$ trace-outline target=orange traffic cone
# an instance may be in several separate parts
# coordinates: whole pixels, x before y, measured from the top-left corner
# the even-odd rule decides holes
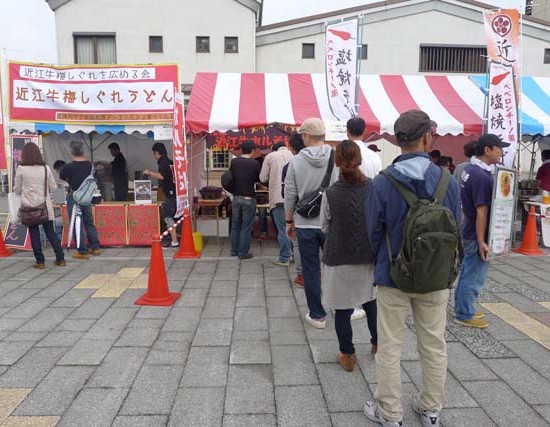
[[[173,259],[192,258],[200,258],[200,253],[196,251],[194,244],[193,234],[192,230],[191,219],[189,215],[185,215],[183,220],[181,237],[178,251],[174,254]]]
[[[163,256],[160,235],[153,236],[151,251],[151,260],[149,270],[148,283],[147,292],[137,300],[135,301],[135,305],[162,306],[170,306],[180,297],[180,293],[169,293],[168,283]]]
[[[3,232],[2,234],[2,229],[0,226],[0,257],[7,257],[11,255],[12,253],[6,247],[4,241]]]
[[[535,207],[531,205],[529,212],[522,243],[520,247],[513,250],[515,252],[520,253],[524,255],[530,256],[534,256],[545,255],[545,252],[541,250],[538,246],[537,238],[535,212]]]

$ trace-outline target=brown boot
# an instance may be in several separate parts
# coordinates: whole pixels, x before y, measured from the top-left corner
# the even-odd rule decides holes
[[[355,368],[357,364],[357,361],[355,353],[353,354],[347,354],[339,353],[338,356],[338,360],[343,369],[350,372],[354,371]]]
[[[371,351],[372,354],[376,354],[377,352],[377,348],[378,348],[377,344],[372,344]]]

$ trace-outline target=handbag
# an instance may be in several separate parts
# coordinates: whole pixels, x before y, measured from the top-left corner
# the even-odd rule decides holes
[[[22,224],[28,227],[33,226],[37,226],[46,223],[49,219],[47,205],[45,201],[36,206],[32,207],[20,207],[19,212],[20,219]],[[45,165],[44,167],[44,197],[46,200],[47,194],[47,170]]]
[[[326,173],[320,186],[315,190],[305,193],[304,197],[299,200],[296,205],[296,213],[305,218],[315,218],[319,216],[321,208],[322,197],[326,188],[328,187],[332,173],[334,164],[334,150],[331,150]]]

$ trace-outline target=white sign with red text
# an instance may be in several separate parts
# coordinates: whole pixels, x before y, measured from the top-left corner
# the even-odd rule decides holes
[[[183,132],[184,125],[183,102],[183,96],[180,92],[175,92],[173,131],[173,150],[174,176],[176,187],[177,210],[175,216],[177,218],[184,215],[189,216],[189,198],[188,189],[187,166],[187,155]]]

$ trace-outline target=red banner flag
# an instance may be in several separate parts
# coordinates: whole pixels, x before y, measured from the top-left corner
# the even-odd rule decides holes
[[[175,217],[180,217],[183,215],[189,215],[189,199],[187,173],[187,156],[183,132],[184,127],[183,100],[183,95],[176,91],[174,94],[175,104],[174,102],[173,139],[173,150],[174,172],[174,176],[176,187],[177,209]]]
[[[6,152],[5,139],[3,119],[3,111],[1,83],[1,74],[0,77],[0,169],[7,169]],[[0,63],[1,65],[1,60]]]

